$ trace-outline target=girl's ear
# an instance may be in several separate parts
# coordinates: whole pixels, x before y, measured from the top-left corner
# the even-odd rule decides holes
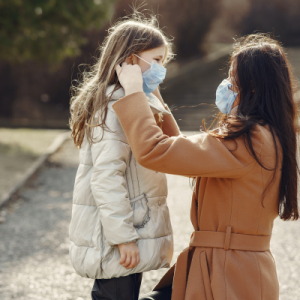
[[[138,58],[136,56],[132,54],[132,58],[133,64],[138,64]]]
[[[131,65],[135,64],[134,61],[135,56],[133,54],[131,55],[130,56],[126,58],[125,62],[128,64],[133,64]]]

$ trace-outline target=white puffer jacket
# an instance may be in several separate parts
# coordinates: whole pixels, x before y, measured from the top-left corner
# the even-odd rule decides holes
[[[112,108],[112,104],[125,95],[123,89],[118,89],[113,95],[108,107],[106,124],[111,131],[104,131],[99,127],[94,128],[93,137],[97,140],[102,140],[90,145],[85,137],[80,150],[80,162],[76,176],[73,199],[72,216],[69,232],[70,236],[70,256],[74,268],[80,276],[96,279],[108,279],[170,266],[173,253],[173,239],[168,206],[166,202],[167,194],[167,183],[165,174],[160,173],[144,168],[136,162],[117,116]],[[136,240],[140,253],[140,263],[134,268],[128,270],[119,264],[120,254],[116,245]],[[153,94],[149,94],[149,104],[155,113],[160,112],[164,114],[170,114]],[[111,93],[115,86],[109,86],[107,94]]]

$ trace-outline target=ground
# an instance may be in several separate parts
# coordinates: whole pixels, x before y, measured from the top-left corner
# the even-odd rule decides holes
[[[19,199],[10,204],[5,210],[6,214],[6,221],[0,225],[0,300],[7,300],[15,299],[22,300],[85,300],[90,299],[90,292],[93,281],[76,275],[70,263],[68,252],[69,243],[68,236],[68,228],[71,216],[71,202],[74,179],[77,167],[77,151],[69,140],[56,154],[51,157],[49,163],[19,192]],[[295,300],[299,298],[300,290],[299,280],[300,276],[300,241],[299,237],[300,227],[300,222],[284,222],[278,219],[275,222],[271,247],[276,261],[280,284],[281,300]],[[192,229],[189,219],[190,201],[192,192],[188,178],[178,176],[168,175],[169,194],[168,199],[175,239],[175,246],[174,261],[182,249],[187,246]],[[158,271],[152,271],[144,274],[141,292],[146,294],[166,271],[166,269]]]

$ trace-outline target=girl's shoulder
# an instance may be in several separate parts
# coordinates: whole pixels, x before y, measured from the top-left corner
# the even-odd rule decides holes
[[[110,85],[106,90],[106,96],[111,97],[111,99],[107,106],[107,112],[105,116],[105,124],[104,129],[101,125],[94,128],[93,135],[95,137],[101,137],[101,140],[116,140],[127,141],[124,132],[117,116],[112,106],[114,102],[125,96],[125,91],[121,88],[115,91],[114,90],[115,85]],[[101,118],[103,122],[104,117],[101,113],[101,109],[95,113],[95,124],[101,123]],[[124,92],[124,96],[123,95]]]
[[[125,97],[125,92],[123,88],[121,87],[114,91],[115,87],[115,84],[108,86],[106,90],[106,96],[109,97],[110,97],[110,102],[114,102],[124,97]]]
[[[121,87],[116,90],[114,90],[115,88],[115,84],[108,86],[106,90],[106,96],[110,98],[110,102],[109,102],[107,107],[110,114],[113,114],[117,119],[117,115],[116,115],[114,110],[112,107],[113,104],[118,100],[124,97],[125,97],[125,92],[123,88]]]
[[[121,87],[118,89],[114,91],[115,87],[115,85],[114,84],[107,87],[106,94],[107,97],[111,97],[110,101],[108,105],[108,109],[112,111],[114,113],[112,106],[116,101],[124,97],[125,97],[125,92],[123,88]],[[150,107],[153,113],[160,113],[168,115],[171,114],[163,105],[161,101],[152,93],[146,95]]]
[[[109,103],[107,113],[105,119],[105,124],[104,128],[100,126],[98,126],[94,127],[93,136],[96,137],[100,137],[102,138],[98,140],[117,140],[122,141],[126,143],[128,143],[125,134],[117,116],[115,112],[111,106],[111,103]],[[100,112],[98,112],[95,116],[97,121],[95,122],[100,123],[101,117]]]

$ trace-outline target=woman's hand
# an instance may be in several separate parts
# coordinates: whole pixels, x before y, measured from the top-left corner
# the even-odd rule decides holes
[[[119,244],[118,247],[121,255],[120,264],[127,269],[129,269],[133,268],[138,265],[139,261],[140,261],[139,250],[135,242],[130,242],[132,243],[124,244]]]
[[[125,96],[138,92],[143,92],[143,81],[141,69],[139,65],[137,64],[131,65],[133,64],[128,64],[124,62],[123,61],[122,66],[117,65],[115,69],[118,76],[118,78],[121,84],[125,91]]]

